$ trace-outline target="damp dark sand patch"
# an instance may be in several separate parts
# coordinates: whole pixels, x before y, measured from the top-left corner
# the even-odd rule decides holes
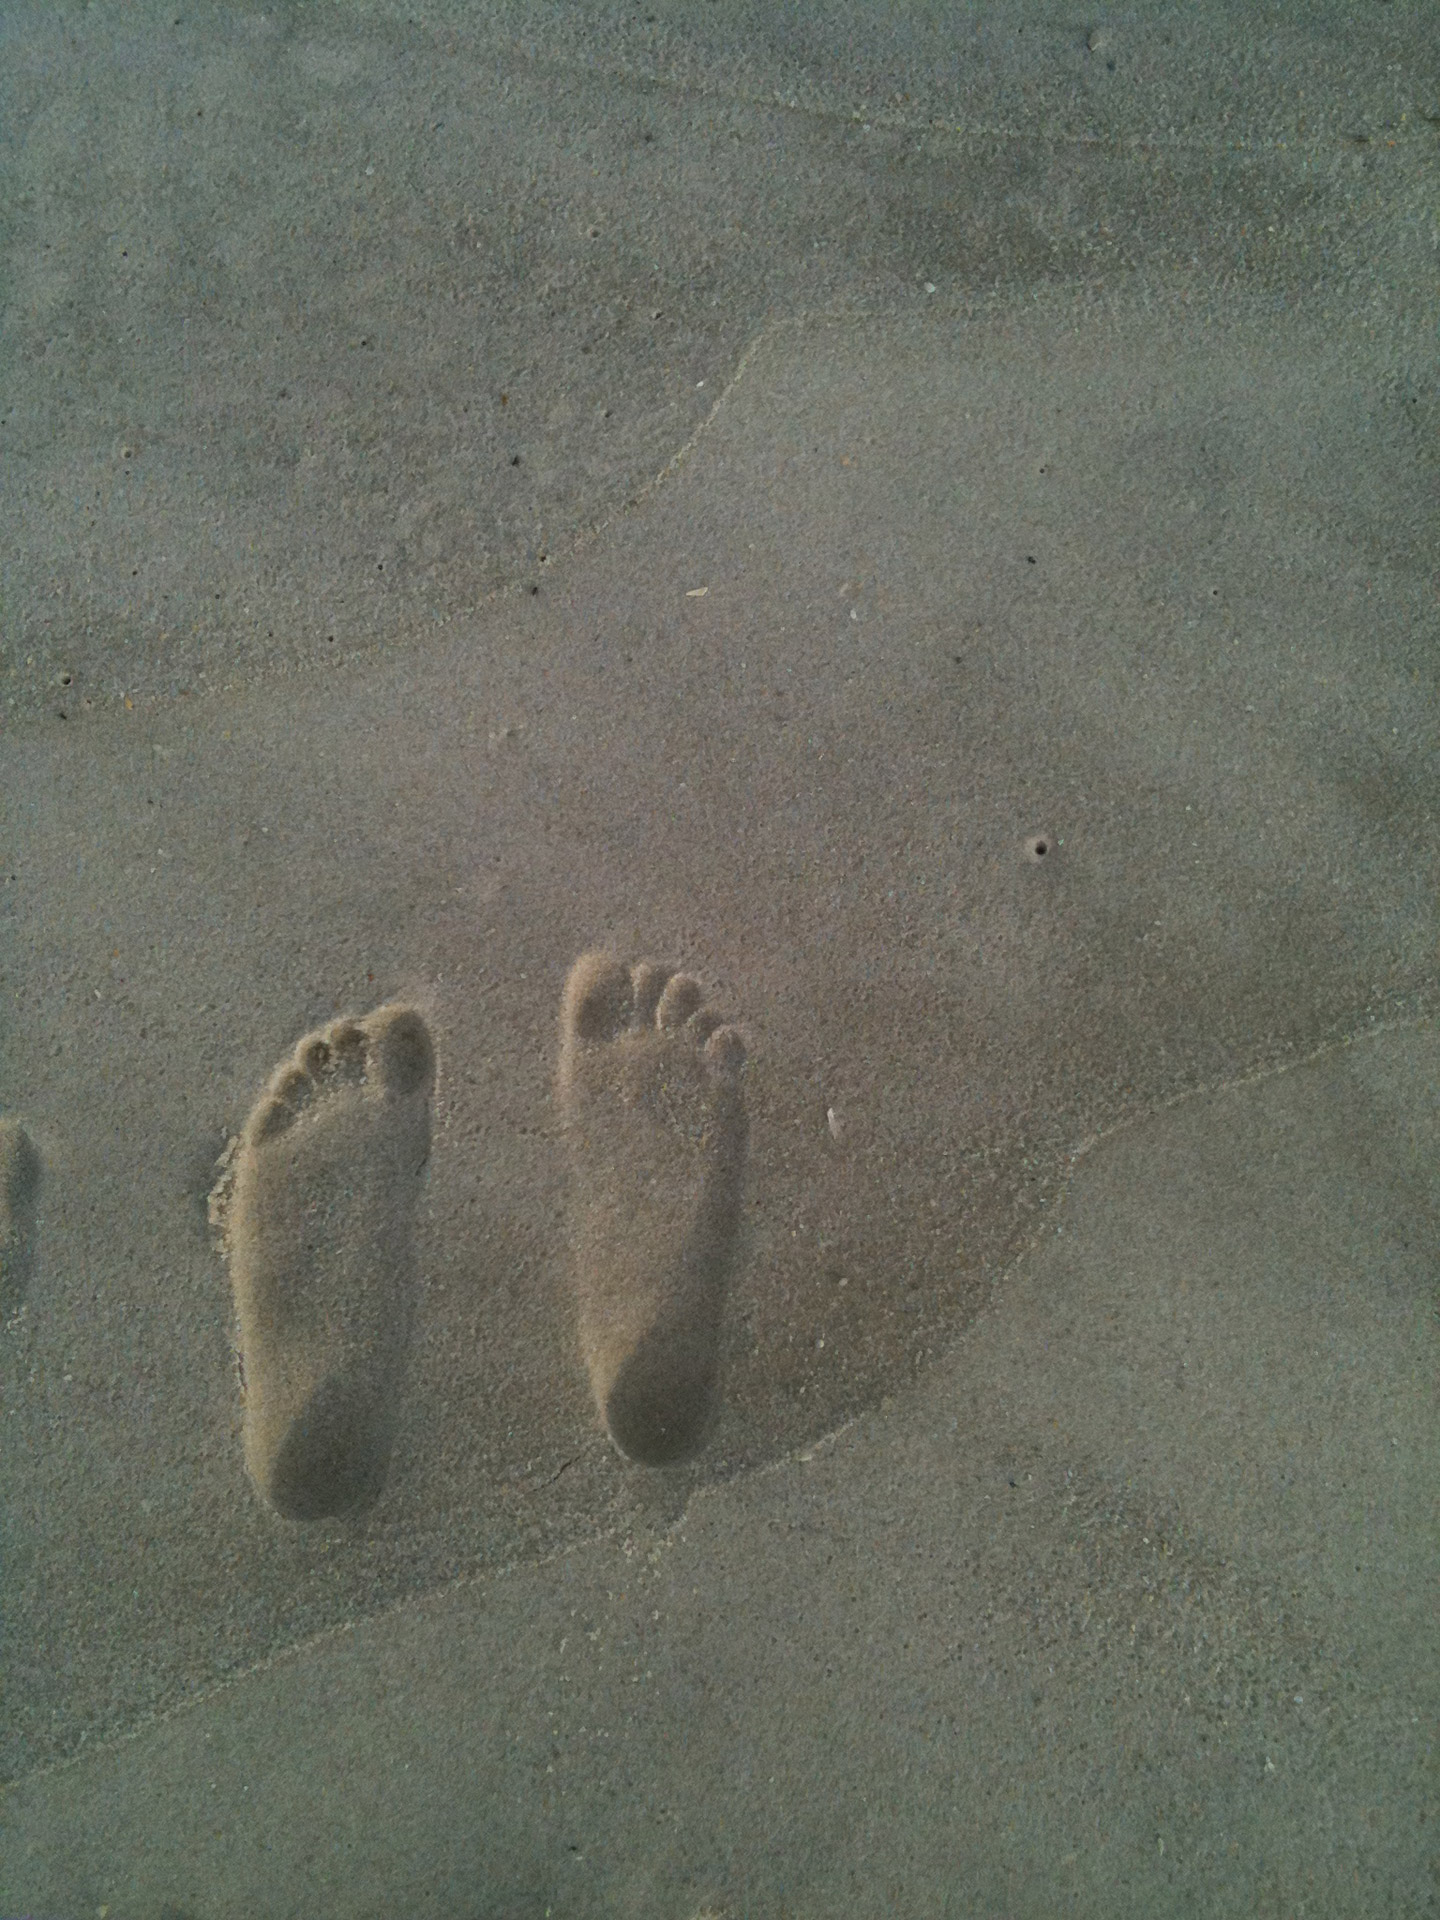
[[[22,1309],[28,1294],[35,1252],[36,1208],[42,1176],[41,1155],[21,1122],[11,1117],[0,1119],[0,1325]]]

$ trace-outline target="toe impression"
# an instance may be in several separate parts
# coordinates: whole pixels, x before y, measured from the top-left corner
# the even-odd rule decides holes
[[[630,1461],[655,1467],[686,1459],[702,1447],[715,1411],[723,1305],[736,1242],[747,1129],[740,1075],[746,1052],[738,1029],[704,1007],[700,982],[645,961],[629,969],[609,954],[587,954],[575,964],[563,995],[561,1055],[557,1089],[571,1160],[571,1241],[581,1350],[601,1419],[618,1450]]]

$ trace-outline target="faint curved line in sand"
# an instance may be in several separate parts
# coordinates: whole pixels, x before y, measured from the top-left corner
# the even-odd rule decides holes
[[[687,464],[711,431],[761,350],[773,339],[827,316],[823,310],[785,317],[762,326],[742,348],[728,378],[705,416],[665,463],[627,497],[620,506],[576,532],[570,550],[575,556],[589,549],[611,529],[642,508],[657,491]]]

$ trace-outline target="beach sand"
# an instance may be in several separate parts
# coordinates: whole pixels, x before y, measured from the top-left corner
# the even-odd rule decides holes
[[[943,1363],[824,1442],[592,1541],[355,1624],[7,1796],[7,1870],[57,1911],[140,1913],[696,1913],[1425,1912],[1433,1881],[1426,1836],[1433,1803],[1435,1497],[1433,1231],[1437,1041],[1413,1030],[1358,1042],[1290,1072],[1190,1100],[1113,1135],[1086,1162],[1050,1231]]]
[[[16,13],[8,32],[7,515],[0,808],[6,857],[0,1105],[44,1163],[5,1195],[25,1277],[0,1343],[5,1419],[0,1907],[56,1913],[601,1912],[1417,1911],[1432,1894],[1435,1518],[1436,403],[1433,271],[1437,82],[1421,10],[1392,7],[1334,64],[1340,12],[1161,26],[796,13],[783,33],[722,7],[637,18],[374,9],[322,34],[286,14]],[[584,1327],[607,1166],[656,1194],[640,1224],[697,1217],[654,1133],[578,1159],[560,1010],[574,962],[597,949],[686,975],[736,1034],[748,1145],[701,1294],[720,1303],[713,1429],[680,1465],[626,1463],[598,1417],[614,1369]],[[295,1059],[312,1106],[282,1138],[297,1151],[327,1114],[370,1168],[377,1137],[304,1036],[340,1034],[400,1007],[434,1047],[398,1135],[428,1148],[379,1180],[317,1146],[334,1275],[385,1306],[362,1401],[376,1469],[314,1519],[277,1515],[270,1442],[244,1450],[232,1279],[206,1207]]]

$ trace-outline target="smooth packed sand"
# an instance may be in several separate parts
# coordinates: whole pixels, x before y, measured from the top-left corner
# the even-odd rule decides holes
[[[806,8],[775,18],[676,3],[647,16],[375,6],[342,22],[223,10],[17,11],[5,29],[5,596],[0,661],[5,1020],[0,1026],[2,1912],[656,1913],[1420,1912],[1433,1891],[1435,1316],[1437,526],[1433,32],[1425,9],[1199,12],[1155,22]]]

